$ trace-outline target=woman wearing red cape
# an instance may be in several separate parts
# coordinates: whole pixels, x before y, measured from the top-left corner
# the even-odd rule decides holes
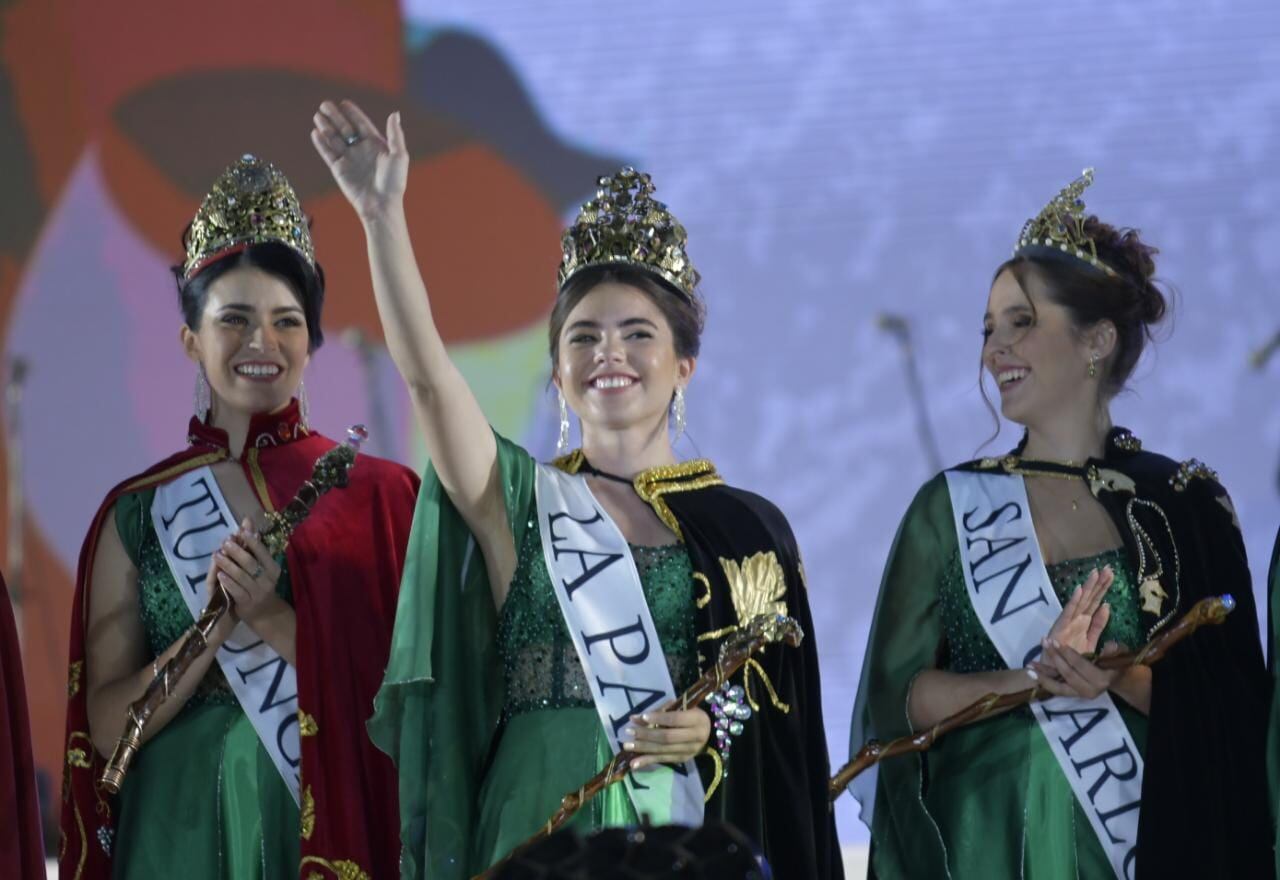
[[[391,462],[359,455],[347,486],[319,500],[282,555],[273,558],[256,535],[266,513],[284,508],[334,442],[310,428],[300,378],[319,344],[324,281],[296,195],[282,173],[257,157],[243,156],[216,181],[187,232],[185,263],[176,270],[183,315],[182,341],[196,368],[195,414],[187,425],[187,447],[109,492],[90,528],[79,563],[73,621],[60,864],[64,879],[182,877],[186,880],[389,877],[398,871],[399,843],[394,767],[369,741],[363,728],[387,658],[396,598],[417,484],[415,474]],[[104,763],[124,728],[127,709],[174,654],[215,584],[227,590],[233,610],[210,634],[208,650],[170,684],[170,698],[155,712],[117,797],[100,786]]]
[[[0,876],[30,880],[45,877],[44,853],[40,828],[40,818],[30,737],[30,730],[18,635],[6,585],[0,576],[0,791],[13,792],[13,815],[0,825]]]

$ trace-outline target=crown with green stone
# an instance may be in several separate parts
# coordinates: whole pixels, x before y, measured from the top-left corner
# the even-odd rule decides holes
[[[684,228],[663,203],[653,198],[655,188],[649,174],[625,166],[613,175],[598,177],[595,197],[583,204],[575,221],[564,233],[562,239],[563,251],[558,276],[560,288],[580,270],[596,265],[620,265],[632,267],[655,274],[693,301],[700,276],[686,255],[687,235]]]
[[[1113,277],[1119,276],[1116,271],[1099,259],[1095,242],[1085,231],[1087,215],[1082,195],[1094,181],[1094,170],[1086,167],[1081,176],[1062,189],[1037,216],[1027,221],[1023,228],[1013,252],[1014,256],[1033,255],[1037,249],[1050,249],[1079,259]]]

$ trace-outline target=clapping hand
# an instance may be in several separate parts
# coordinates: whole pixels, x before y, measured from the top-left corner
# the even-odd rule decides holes
[[[1114,582],[1114,573],[1108,565],[1101,569],[1094,569],[1084,583],[1076,588],[1044,640],[1046,645],[1055,643],[1072,649],[1082,654],[1092,653],[1110,617],[1110,605],[1102,600]]]

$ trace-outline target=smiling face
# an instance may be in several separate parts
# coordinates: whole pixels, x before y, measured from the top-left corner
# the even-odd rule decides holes
[[[593,287],[570,312],[559,334],[558,355],[553,378],[568,403],[582,421],[584,433],[596,429],[620,431],[642,425],[664,424],[675,387],[685,387],[694,370],[694,358],[677,356],[671,326],[661,310],[645,292],[631,285],[607,280]]]
[[[1100,380],[1105,374],[1104,358],[1110,353],[1105,326],[1082,331],[1074,323],[1068,310],[1052,300],[1040,274],[1034,270],[1025,273],[1025,288],[1009,267],[998,274],[990,291],[984,323],[983,364],[999,388],[1003,416],[1027,427],[1042,425],[1065,414],[1085,417],[1099,407]],[[1097,377],[1088,377],[1089,363],[1097,355]]]
[[[182,342],[189,358],[203,365],[213,394],[215,414],[221,406],[247,414],[277,411],[287,405],[297,390],[309,359],[307,326],[303,310],[291,286],[277,276],[252,266],[239,266],[218,277],[208,288],[198,330],[182,327]]]

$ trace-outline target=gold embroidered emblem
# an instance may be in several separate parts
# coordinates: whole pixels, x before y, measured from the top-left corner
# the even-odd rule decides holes
[[[1139,588],[1139,595],[1142,600],[1142,611],[1157,615],[1161,613],[1164,600],[1168,598],[1158,579],[1153,576],[1144,580]]]
[[[313,716],[300,709],[298,710],[299,726],[299,732],[301,737],[318,736],[318,724]]]
[[[1091,466],[1085,471],[1091,493],[1096,497],[1100,497],[1100,491],[1119,492],[1130,494],[1136,494],[1136,484],[1131,478],[1117,470],[1101,468]]]
[[[787,615],[787,607],[783,598],[786,592],[785,574],[774,551],[762,551],[739,562],[721,558],[719,561],[730,587],[732,600],[740,626],[761,615]]]
[[[761,664],[754,658],[749,658],[744,667],[743,679],[746,698],[753,709],[759,713],[760,707],[754,696],[752,689],[752,679],[753,673],[758,676],[768,693],[772,705],[784,714],[788,714],[791,706],[780,699],[771,680]]]
[[[362,869],[355,861],[345,860],[336,860],[332,861],[318,856],[310,855],[301,859],[300,868],[310,865],[315,865],[328,870],[340,880],[370,880],[370,875]],[[307,875],[307,880],[325,880],[325,876],[317,871],[313,871]]]
[[[71,698],[77,694],[80,688],[81,679],[83,668],[83,661],[76,661],[70,664],[69,672],[68,691],[68,697]]]
[[[695,600],[695,606],[699,609],[703,608],[711,602],[712,598],[711,584],[709,578],[704,574],[696,571],[693,575],[694,580],[704,586],[705,592]]]
[[[88,759],[86,750],[78,748],[72,748],[67,750],[66,759],[68,766],[78,767],[87,769],[91,767]]]
[[[314,832],[316,820],[316,808],[311,786],[307,785],[304,790],[302,797],[300,820],[301,826],[301,835],[304,840],[310,840]]]

